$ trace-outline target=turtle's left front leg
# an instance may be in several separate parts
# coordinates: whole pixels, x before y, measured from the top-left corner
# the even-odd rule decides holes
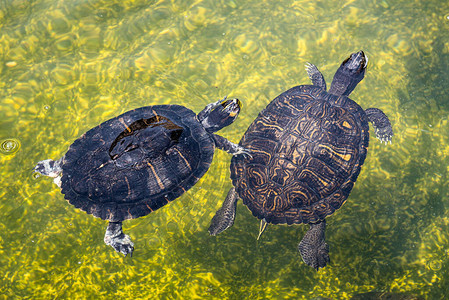
[[[233,155],[237,155],[242,154],[251,157],[250,150],[246,149],[243,147],[237,144],[235,144],[223,137],[215,134],[212,134],[213,137],[215,142],[216,147]]]
[[[134,245],[129,236],[124,234],[122,228],[122,222],[109,222],[104,238],[104,242],[114,248],[118,253],[122,253],[126,257],[128,253],[132,257],[132,254],[134,249]]]
[[[365,110],[365,112],[370,122],[371,122],[375,130],[376,137],[382,142],[388,143],[389,141],[391,144],[391,139],[393,135],[393,132],[391,124],[388,118],[380,109],[374,108],[369,108]]]

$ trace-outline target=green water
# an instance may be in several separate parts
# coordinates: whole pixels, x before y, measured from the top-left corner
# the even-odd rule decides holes
[[[0,299],[26,298],[31,299],[174,299],[310,299],[317,297],[348,299],[359,292],[382,291],[409,293],[429,299],[449,298],[449,121],[449,81],[449,2],[440,0],[424,1],[387,0],[261,1],[238,0],[174,1],[100,1],[8,0],[0,3],[0,142],[5,149],[0,152]],[[228,95],[242,100],[244,107],[237,121],[219,133],[237,143],[255,116],[276,96],[294,85],[309,83],[303,64],[309,61],[319,66],[329,84],[337,67],[350,53],[362,49],[369,56],[367,75],[351,95],[363,108],[378,107],[390,117],[395,133],[392,144],[385,146],[372,136],[367,159],[354,189],[345,205],[328,220],[327,239],[330,246],[331,264],[317,272],[304,264],[296,248],[308,226],[269,226],[261,240],[257,241],[258,222],[240,202],[235,225],[217,237],[210,237],[207,232],[210,221],[231,186],[229,175],[230,156],[218,150],[209,171],[198,184],[173,203],[145,217],[125,222],[124,229],[135,242],[135,256],[124,258],[102,242],[106,223],[70,206],[49,178],[35,178],[31,171],[38,160],[62,156],[73,141],[90,128],[125,111],[150,104],[183,104],[198,113],[206,104]]]

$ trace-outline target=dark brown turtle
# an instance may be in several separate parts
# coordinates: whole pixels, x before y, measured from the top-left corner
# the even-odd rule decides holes
[[[133,253],[134,246],[129,236],[122,232],[122,221],[147,215],[174,200],[193,186],[207,171],[212,161],[215,147],[235,155],[247,153],[245,149],[213,133],[234,122],[240,111],[240,103],[238,99],[229,100],[225,99],[210,104],[197,115],[189,109],[178,105],[158,105],[139,108],[125,113],[107,121],[85,133],[72,144],[67,152],[61,159],[54,161],[50,159],[39,162],[35,168],[38,173],[55,178],[55,183],[59,186],[69,203],[86,212],[109,222],[104,239],[105,243],[112,246],[116,251],[125,255]]]
[[[303,85],[292,88],[277,97],[265,108],[248,128],[239,145],[251,151],[252,157],[233,157],[231,164],[231,177],[233,185],[220,209],[213,218],[209,229],[210,235],[216,235],[233,225],[236,208],[236,202],[240,197],[254,216],[262,220],[259,235],[262,233],[267,223],[278,224],[310,224],[310,228],[299,245],[299,250],[305,263],[314,268],[324,267],[329,260],[329,248],[325,241],[325,218],[333,213],[343,205],[353,187],[366,157],[369,140],[369,130],[368,121],[373,124],[377,137],[383,142],[390,142],[393,135],[391,125],[386,115],[376,107],[364,110],[348,96],[364,76],[368,59],[362,51],[353,54],[342,63],[334,76],[330,90],[326,93],[326,84],[323,76],[314,65],[308,64],[307,70],[313,85]]]

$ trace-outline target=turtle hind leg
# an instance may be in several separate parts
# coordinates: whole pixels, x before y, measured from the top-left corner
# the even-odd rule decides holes
[[[382,142],[388,143],[389,141],[391,144],[391,139],[393,136],[393,132],[391,124],[388,118],[380,109],[374,108],[369,108],[365,110],[365,112],[370,122],[371,122],[375,130],[376,137]]]
[[[305,235],[298,246],[298,249],[301,255],[304,262],[311,267],[317,270],[326,266],[327,263],[330,262],[329,253],[329,247],[325,240],[325,228],[326,224],[325,221],[319,222],[321,223],[310,224],[310,228]]]
[[[314,65],[310,63],[306,63],[306,70],[311,81],[314,86],[317,86],[326,91],[326,83],[324,78],[322,74],[315,65]]]
[[[134,250],[134,245],[129,236],[124,234],[122,228],[122,222],[109,222],[108,226],[105,233],[104,242],[114,248],[118,253],[122,253],[126,257],[129,253],[131,258]]]
[[[226,198],[221,208],[216,212],[215,216],[211,219],[211,224],[208,230],[209,234],[213,236],[217,235],[233,225],[235,219],[236,211],[236,206],[238,198],[237,194],[233,186],[228,193]]]

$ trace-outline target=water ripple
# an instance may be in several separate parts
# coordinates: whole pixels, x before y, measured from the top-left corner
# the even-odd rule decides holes
[[[12,138],[6,138],[8,139],[1,140],[0,143],[0,150],[1,154],[8,155],[10,155],[15,153],[20,150],[20,145],[21,145],[19,140]]]

